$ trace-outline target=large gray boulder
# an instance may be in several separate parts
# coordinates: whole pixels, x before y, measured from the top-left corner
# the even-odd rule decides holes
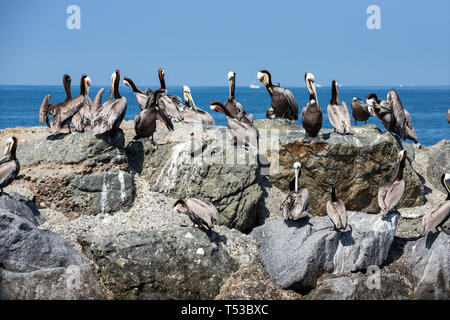
[[[122,232],[98,239],[94,234],[79,238],[84,253],[94,261],[100,281],[107,289],[109,298],[114,299],[212,299],[218,294],[221,283],[237,268],[237,264],[220,245],[212,242],[205,232],[196,228],[189,227],[171,231]]]
[[[430,182],[434,187],[443,192],[445,192],[442,185],[440,181],[441,174],[445,172],[450,173],[450,140],[442,140],[435,145],[430,148],[430,154],[428,160],[427,175]]]
[[[133,142],[127,147],[127,151],[130,156],[130,162],[135,164],[136,170],[141,172],[149,183],[151,190],[165,194],[173,197],[182,198],[194,196],[201,196],[212,202],[217,208],[220,214],[220,223],[229,227],[244,231],[251,229],[256,224],[257,216],[257,204],[262,194],[262,190],[258,183],[259,169],[257,154],[242,147],[233,146],[228,131],[223,127],[203,128],[200,134],[196,135],[195,127],[191,125],[181,125],[176,128],[176,132],[165,137],[167,142],[154,147],[149,143]]]
[[[5,193],[0,195],[0,209],[4,210],[22,217],[28,220],[37,226],[45,222],[45,218],[41,215],[38,208],[34,202],[27,198],[17,193],[13,192],[5,195]]]
[[[0,299],[95,299],[103,297],[103,292],[89,265],[84,265],[81,257],[68,242],[53,232],[39,229],[34,223],[18,215],[0,209]]]
[[[314,217],[295,221],[280,219],[272,221],[254,229],[250,234],[257,240],[260,247],[260,252],[266,269],[274,283],[283,288],[306,289],[315,287],[317,279],[324,273],[342,274],[366,269],[371,266],[380,266],[386,258],[393,240],[398,219],[398,215],[390,214],[383,220],[381,216],[349,211],[348,216],[348,223],[352,229],[349,233],[340,233],[335,231],[332,223],[328,217]]]
[[[319,279],[320,285],[302,298],[308,300],[409,300],[408,285],[403,276],[397,273],[379,274],[367,274],[357,273],[340,276],[336,276],[326,275],[326,277]]]
[[[323,143],[303,144],[302,140],[306,133],[300,125],[287,120],[279,119],[277,120],[255,120],[255,125],[260,131],[260,146],[266,146],[266,154],[270,164],[270,180],[272,184],[282,190],[287,191],[289,182],[293,175],[292,164],[298,160],[302,165],[302,175],[300,179],[300,187],[306,187],[310,194],[311,214],[321,216],[326,215],[326,203],[330,197],[330,189],[334,185],[349,210],[360,211],[371,213],[379,213],[377,195],[379,187],[390,179],[396,162],[397,156],[403,145],[389,132],[381,134],[375,125],[365,125],[352,128],[353,134],[343,136],[335,133],[330,129],[322,129],[320,135]],[[407,160],[404,176],[406,183],[406,190],[398,207],[410,207],[425,204],[424,188],[418,176]],[[279,141],[279,147],[273,147],[274,139]]]
[[[87,214],[112,213],[130,208],[135,198],[135,189],[133,177],[128,171],[127,156],[124,149],[124,133],[120,130],[111,136],[107,135],[97,136],[92,133],[73,133],[26,141],[20,144],[17,155],[21,165],[22,182],[32,191],[39,206],[43,208],[52,208],[61,211],[70,218],[75,218],[81,214]]]
[[[441,232],[436,234],[429,233],[426,237],[422,237],[415,241],[409,241],[405,247],[405,252],[406,262],[411,272],[414,285],[414,299],[441,299],[446,300],[450,299],[450,235]]]

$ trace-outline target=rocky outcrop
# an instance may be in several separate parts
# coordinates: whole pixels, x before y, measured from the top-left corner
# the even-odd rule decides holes
[[[326,215],[325,205],[329,198],[330,187],[335,185],[341,198],[345,200],[347,210],[361,211],[371,213],[379,213],[377,195],[379,187],[390,179],[401,145],[391,133],[382,133],[373,125],[367,125],[352,127],[353,135],[342,136],[329,129],[321,129],[321,135],[322,143],[310,144],[301,143],[305,133],[304,129],[298,124],[285,120],[256,120],[255,125],[260,131],[260,145],[268,146],[266,154],[271,164],[270,180],[273,185],[287,192],[289,182],[292,177],[292,164],[298,160],[302,165],[302,175],[300,181],[300,187],[306,187],[310,194],[310,212],[314,215]],[[425,202],[424,189],[418,176],[407,161],[404,177],[406,184],[406,190],[398,207],[409,207],[421,205]],[[271,139],[279,140],[279,148],[271,147]]]
[[[327,275],[318,279],[318,287],[314,289],[302,298],[308,300],[409,300],[408,286],[404,278],[399,274],[395,273],[366,275],[361,273],[351,274],[343,276],[335,276]]]
[[[393,240],[398,219],[398,214],[389,214],[385,220],[380,216],[357,212],[348,212],[348,223],[352,228],[351,232],[341,233],[335,231],[332,223],[328,217],[314,217],[295,221],[280,219],[272,221],[254,229],[250,234],[257,240],[260,247],[260,251],[265,267],[273,282],[283,288],[293,288],[299,290],[315,288],[317,279],[324,273],[342,274],[366,269],[371,266],[380,266],[386,258]]]
[[[99,299],[103,297],[102,291],[89,265],[84,264],[80,255],[72,248],[68,242],[56,234],[46,230],[40,230],[32,221],[4,210],[0,210],[0,299]]]
[[[36,226],[42,224],[45,220],[40,213],[38,208],[34,202],[27,198],[17,193],[13,192],[5,195],[5,193],[0,195],[0,210],[4,210],[19,216],[28,220]]]
[[[414,287],[414,299],[441,299],[446,300],[450,299],[450,235],[441,232],[436,234],[431,233],[424,237],[419,238],[418,240],[409,242],[405,247],[405,253],[406,263],[411,271]]]
[[[107,290],[110,299],[212,299],[218,294],[221,282],[237,269],[237,266],[220,244],[213,243],[205,232],[196,228],[188,227],[174,231],[160,231],[124,232],[97,239],[93,236],[80,238],[83,250],[95,263],[99,279]]]
[[[258,183],[259,173],[258,159],[256,154],[243,148],[233,146],[229,134],[224,127],[215,127],[210,129],[202,128],[198,134],[195,127],[190,125],[179,125],[176,131],[176,138],[171,134],[158,140],[167,139],[167,143],[158,145],[155,149],[150,143],[133,142],[127,147],[127,151],[130,155],[130,161],[135,164],[137,171],[141,171],[149,183],[151,190],[175,197],[181,198],[193,196],[201,196],[212,202],[219,211],[221,224],[243,231],[249,230],[255,225],[257,218],[257,204],[262,194],[262,190]]]
[[[450,140],[442,140],[432,147],[430,153],[428,160],[428,165],[427,172],[428,180],[432,183],[434,187],[440,190],[444,191],[442,185],[440,181],[441,174],[445,172],[450,173]]]
[[[39,206],[43,208],[51,208],[60,210],[69,217],[74,218],[81,214],[113,213],[132,206],[135,195],[134,182],[132,176],[128,171],[127,157],[124,148],[124,135],[120,129],[112,136],[96,136],[91,133],[72,133],[67,135],[51,136],[45,138],[23,142],[18,150],[18,158],[21,164],[22,179],[32,191]]]

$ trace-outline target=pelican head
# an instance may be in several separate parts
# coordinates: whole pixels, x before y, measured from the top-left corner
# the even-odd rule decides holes
[[[8,138],[5,145],[5,150],[4,154],[5,156],[10,155],[14,152],[12,151],[15,150],[17,146],[17,138],[13,136],[13,137]]]
[[[215,112],[218,112],[225,113],[224,106],[221,102],[216,101],[212,101],[211,103],[210,101],[210,109]]]
[[[306,72],[304,78],[305,78],[305,82],[307,86],[308,90],[310,94],[310,100],[314,99],[318,106],[317,92],[316,90],[315,77],[312,73]]]
[[[301,164],[299,162],[295,162],[293,165],[293,167],[295,171],[295,185],[294,190],[297,194],[298,190],[298,180],[301,175]]]
[[[71,77],[67,74],[64,74],[63,77],[63,83],[66,83],[70,85],[71,81]]]
[[[257,73],[257,77],[258,79],[271,94],[272,92],[272,88],[271,75],[269,71],[265,69],[260,69]]]
[[[187,209],[185,203],[183,199],[180,199],[176,201],[173,206],[175,212],[184,213],[188,212],[187,211]]]
[[[354,102],[358,100],[358,98],[357,97],[353,97],[352,100],[352,102]]]
[[[230,71],[227,76],[229,81],[230,81],[235,78],[236,72],[232,71]]]
[[[186,105],[189,106],[189,105],[194,106],[194,102],[191,93],[190,88],[188,86],[184,86],[183,84],[182,89]]]
[[[379,103],[379,101],[376,94],[374,93],[370,93],[372,94],[367,95],[366,99],[366,103],[370,106],[378,105]]]
[[[405,159],[408,153],[407,150],[401,150],[398,154],[398,158],[397,156],[398,161],[403,160]]]

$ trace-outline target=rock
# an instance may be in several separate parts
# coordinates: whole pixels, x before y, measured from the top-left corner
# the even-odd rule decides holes
[[[115,299],[212,299],[218,294],[221,283],[238,267],[219,243],[217,246],[203,231],[196,228],[188,227],[172,231],[124,232],[110,235],[109,237],[97,238],[93,235],[84,237],[79,239],[84,251],[95,263],[99,279],[107,289],[109,297]],[[199,248],[203,249],[204,255],[196,254]],[[187,233],[193,234],[193,239],[185,238]]]
[[[72,248],[68,242],[52,232],[45,230],[40,230],[34,223],[23,217],[0,209],[0,299],[99,299],[105,297],[89,265],[83,264],[81,256]]]
[[[95,300],[106,299],[90,265],[86,264],[79,265],[71,265],[66,268],[60,267],[48,269],[44,269],[25,273],[17,273],[4,270],[1,274],[0,298],[6,300]]]
[[[28,220],[37,226],[45,222],[45,218],[41,216],[38,208],[35,203],[19,194],[14,192],[15,193],[9,193],[9,197],[7,194],[0,194],[0,210],[4,210],[17,215]]]
[[[442,140],[432,147],[430,153],[428,160],[428,164],[427,173],[428,179],[434,187],[442,191],[445,191],[440,181],[441,174],[445,172],[450,173],[450,140]]]
[[[370,266],[380,266],[386,258],[393,240],[398,219],[398,215],[390,213],[385,220],[381,216],[349,211],[348,216],[348,224],[352,227],[352,232],[340,233],[335,231],[332,223],[328,217],[316,217],[304,219],[297,221],[289,221],[282,219],[274,220],[254,229],[250,234],[257,240],[260,247],[260,251],[265,267],[273,282],[282,288],[290,288],[301,290],[315,287],[317,279],[324,273],[342,274],[366,269]]]
[[[176,133],[184,138],[181,142],[173,137],[165,145],[158,145],[155,149],[150,143],[133,142],[127,147],[127,151],[135,156],[129,161],[135,164],[138,171],[142,166],[142,173],[149,183],[151,190],[175,197],[180,198],[195,196],[201,196],[212,202],[217,208],[220,214],[220,224],[243,231],[250,230],[257,222],[257,204],[262,194],[262,190],[258,183],[259,175],[259,167],[256,154],[239,147],[234,147],[231,143],[228,132],[222,127],[216,127],[209,129],[204,128],[201,134],[196,135],[195,126],[177,126]],[[142,159],[142,165],[137,164]]]
[[[312,144],[306,144],[302,143],[305,133],[304,129],[299,125],[289,120],[255,120],[255,125],[260,131],[260,145],[270,146],[269,139],[279,140],[279,148],[268,146],[266,154],[271,164],[270,171],[270,181],[276,187],[287,192],[289,182],[293,175],[292,166],[294,162],[299,161],[302,165],[302,174],[299,187],[308,189],[310,196],[310,214],[322,216],[326,214],[326,203],[329,199],[330,187],[335,185],[348,210],[376,213],[380,212],[377,200],[377,195],[379,187],[390,179],[396,162],[398,152],[403,148],[393,135],[388,132],[383,134],[373,125],[367,125],[352,127],[353,135],[342,136],[329,129],[321,129],[322,143]],[[406,183],[406,190],[398,207],[411,207],[425,204],[424,189],[418,176],[407,160],[404,176]]]
[[[405,280],[400,274],[394,273],[382,274],[378,273],[370,275],[358,273],[335,277],[328,275],[325,279],[319,278],[320,285],[302,298],[308,300],[405,300],[409,299],[408,285]]]
[[[415,241],[408,242],[405,247],[405,252],[406,262],[411,271],[414,284],[414,299],[439,299],[446,300],[450,299],[450,236],[442,232],[435,234],[428,234],[427,237],[422,237]]]
[[[73,133],[32,140],[22,143],[18,149],[18,158],[21,164],[22,179],[34,193],[36,202],[43,208],[51,208],[60,210],[68,217],[75,218],[82,214],[113,213],[122,210],[127,210],[132,206],[135,196],[135,189],[133,177],[128,171],[127,156],[123,148],[125,139],[123,133],[120,129],[112,136],[107,135],[97,136],[92,133]]]

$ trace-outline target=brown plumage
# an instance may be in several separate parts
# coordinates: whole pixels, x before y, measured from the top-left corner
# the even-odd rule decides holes
[[[191,94],[189,86],[182,86],[182,89],[185,101],[184,117],[184,121],[190,123],[201,123],[207,125],[214,125],[214,120],[211,115],[207,112],[199,108],[197,108]]]
[[[194,224],[194,225],[203,226],[209,229],[213,229],[214,224],[219,224],[219,214],[217,210],[214,205],[210,202],[202,198],[198,197],[193,197],[185,200],[181,199],[177,200],[174,204],[174,207],[176,211],[187,214],[190,219]]]
[[[244,146],[250,148],[254,150],[258,150],[258,141],[259,133],[257,128],[251,124],[235,119],[227,117],[228,123],[228,128],[229,128],[235,145],[240,146]]]
[[[306,134],[303,142],[319,141],[319,133],[322,126],[322,111],[318,103],[317,95],[316,91],[315,78],[313,74],[309,73],[305,73],[305,80],[310,96],[308,103],[302,110],[301,117],[302,115],[302,125],[305,130]]]
[[[39,120],[40,124],[46,123],[49,128],[51,128],[50,124],[49,119],[50,116],[54,116],[56,114],[58,109],[62,103],[61,103],[50,105],[49,102],[50,95],[47,95],[44,99],[41,105],[40,110],[40,118]],[[62,102],[66,102],[72,99],[70,85],[71,87],[71,79],[69,75],[65,74],[63,76],[63,80],[62,80],[66,96],[64,101]],[[70,124],[68,124],[69,128],[70,131]]]
[[[331,201],[328,201],[326,207],[328,216],[338,231],[346,232],[351,230],[347,222],[347,215],[345,205],[342,200],[337,198],[336,189],[332,186],[331,193]]]
[[[330,103],[327,108],[328,118],[330,122],[334,128],[334,130],[343,135],[351,133],[351,128],[350,115],[347,106],[344,102],[340,102],[338,94],[338,85],[336,81],[332,79],[332,97]]]
[[[355,121],[355,126],[357,125],[357,121],[364,121],[366,124],[367,122],[371,115],[368,109],[368,105],[365,103],[360,99],[356,97],[353,97],[351,107],[352,111],[352,115]]]
[[[298,187],[298,180],[301,175],[301,163],[297,162],[293,164],[294,172],[294,176],[291,180],[289,185],[290,191],[286,196],[280,206],[280,210],[283,215],[284,219],[297,220],[306,217],[310,214],[307,211],[309,203],[309,193],[306,188],[300,189]]]
[[[450,215],[450,174],[444,172],[441,176],[441,182],[444,188],[447,193],[446,199],[441,201],[437,203],[423,216],[422,223],[422,235],[424,236],[430,232],[436,233],[439,227],[447,221]]]
[[[134,95],[135,93],[136,100],[138,105],[141,110],[144,110],[147,104],[148,98],[149,100],[149,95],[148,95],[144,92],[138,88],[136,86],[133,81],[129,78],[128,77],[124,77],[123,83],[127,86],[132,88]]]
[[[7,187],[17,176],[20,170],[20,166],[19,162],[16,157],[16,153],[18,142],[17,137],[12,137],[7,140],[6,144],[6,148],[4,156],[0,158],[0,194],[4,193],[3,192],[3,188]]]
[[[407,152],[406,150],[401,150],[398,155],[396,163],[391,181],[381,187],[378,192],[378,201],[380,209],[381,209],[380,214],[384,217],[395,208],[395,210],[402,197],[404,193],[405,189],[405,182],[403,178],[403,174]]]

